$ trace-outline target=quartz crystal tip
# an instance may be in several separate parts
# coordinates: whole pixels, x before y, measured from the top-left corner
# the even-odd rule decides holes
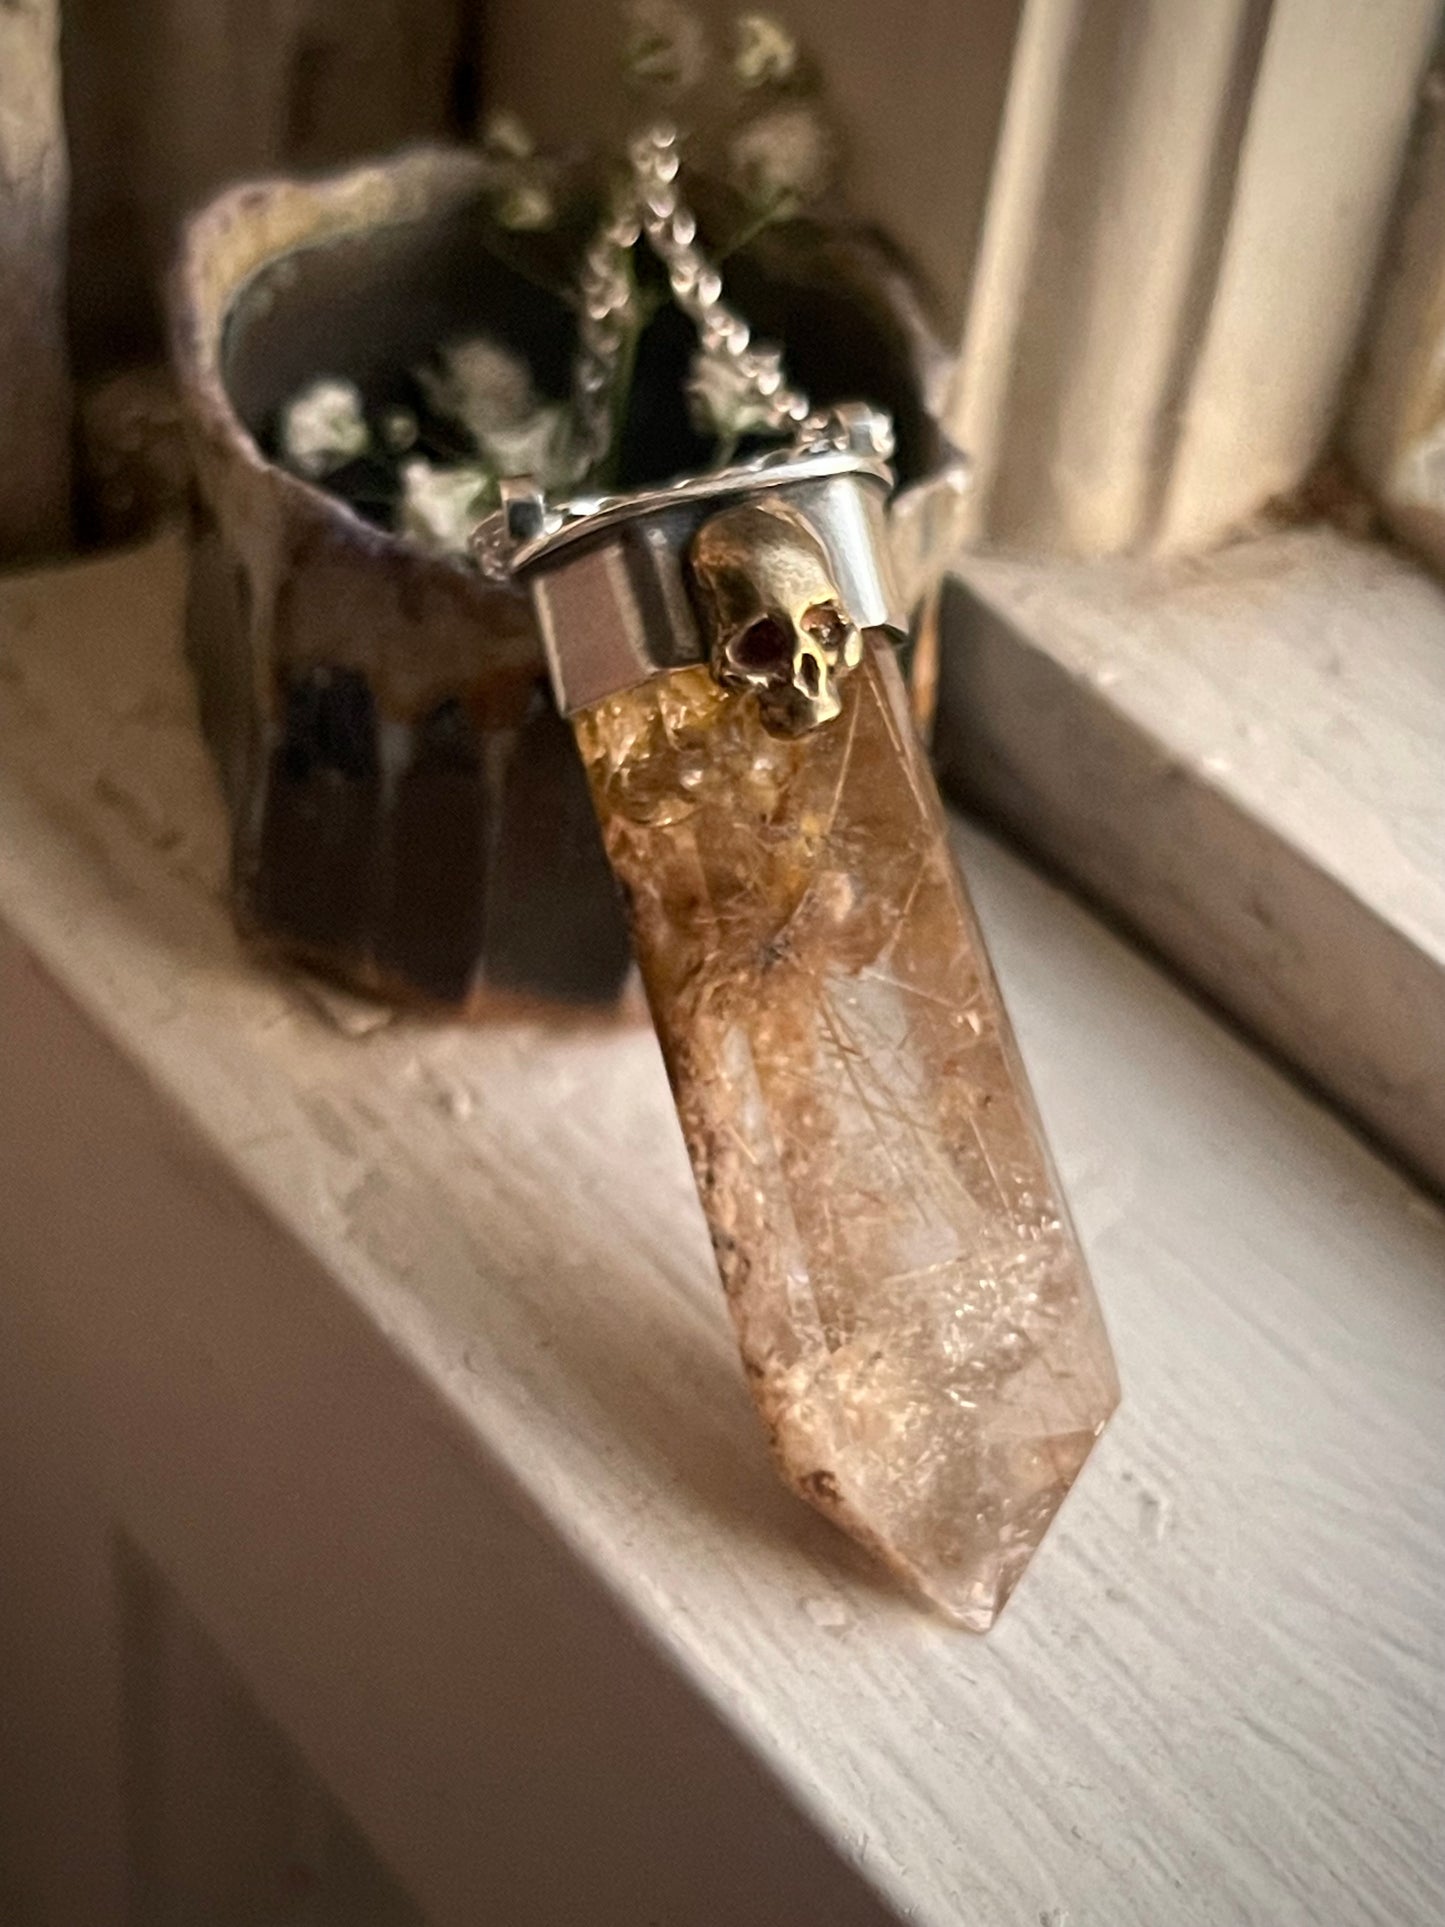
[[[769,733],[750,693],[723,689],[704,667],[680,670],[599,702],[573,718],[613,863],[627,889],[642,968],[749,1381],[786,1481],[962,1626],[986,1631],[1008,1598],[1114,1409],[1119,1393],[1108,1337],[1044,1142],[1006,1014],[951,852],[933,780],[913,733],[896,661],[876,631],[842,690],[841,714],[800,738]]]

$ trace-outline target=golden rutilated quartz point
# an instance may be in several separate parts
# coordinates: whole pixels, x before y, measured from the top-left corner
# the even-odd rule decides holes
[[[984,1631],[999,1612],[1119,1399],[1108,1336],[1044,1144],[1006,1014],[951,854],[933,780],[913,733],[901,679],[887,643],[870,634],[863,664],[844,681],[842,715],[800,738],[769,735],[750,694],[723,691],[702,666],[667,673],[580,712],[573,718],[612,861],[628,895],[641,967],[755,1399],[788,1482],[964,1625]]]

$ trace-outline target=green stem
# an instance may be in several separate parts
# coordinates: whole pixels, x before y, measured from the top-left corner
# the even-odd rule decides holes
[[[794,214],[799,204],[796,196],[783,194],[750,221],[743,224],[728,242],[717,250],[713,257],[719,266],[749,244],[767,227]]]

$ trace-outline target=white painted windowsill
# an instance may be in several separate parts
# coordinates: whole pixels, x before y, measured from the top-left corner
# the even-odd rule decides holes
[[[645,1030],[394,1024],[361,1038],[340,1035],[296,982],[255,969],[237,947],[223,898],[223,822],[178,653],[179,553],[171,544],[0,586],[0,1383],[44,1385],[121,1529],[151,1557],[435,1922],[762,1927],[897,1921],[976,1927],[1429,1927],[1445,1874],[1438,1814],[1445,1379],[1445,1227],[1436,1208],[1119,939],[972,828],[957,834],[1119,1352],[1126,1402],[996,1633],[978,1641],[918,1612],[774,1481],[741,1377],[654,1041]],[[36,1727],[27,1770],[42,1781],[58,1741]]]
[[[1080,561],[979,553],[959,558],[942,610],[945,677],[936,749],[950,787],[1125,919],[1181,971],[1428,1179],[1445,1188],[1445,588],[1403,552],[1319,526],[1262,534],[1200,556]]]

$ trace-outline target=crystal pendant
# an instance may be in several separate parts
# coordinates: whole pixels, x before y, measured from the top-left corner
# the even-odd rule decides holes
[[[889,477],[865,422],[845,419],[830,447],[548,517],[540,498],[514,493],[508,504],[517,574],[531,588],[560,703],[572,719],[613,866],[624,890],[643,977],[752,1390],[786,1481],[962,1625],[986,1630],[1009,1595],[1117,1403],[1111,1349],[971,908],[949,848],[942,810],[889,641],[882,506]]]
[[[1119,1397],[1108,1337],[1042,1139],[1006,1014],[949,849],[933,782],[915,739],[899,672],[887,643],[870,637],[862,668],[842,685],[843,714],[825,728],[792,739],[769,734],[748,698],[723,691],[704,668],[679,671],[597,704],[574,719],[612,861],[625,890],[648,994],[753,1392],[786,1480],[964,1625],[984,1630],[1003,1606]]]

